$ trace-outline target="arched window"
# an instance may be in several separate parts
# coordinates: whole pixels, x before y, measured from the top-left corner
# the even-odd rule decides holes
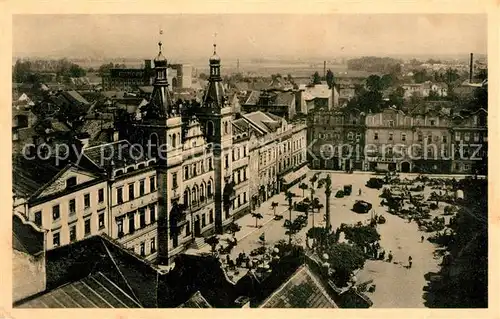
[[[207,196],[210,197],[212,196],[212,182],[210,179],[207,184]]]
[[[206,130],[207,136],[213,136],[214,134],[214,125],[212,121],[208,121],[207,124],[207,128]]]
[[[189,206],[189,189],[186,189],[184,192],[183,199],[184,205]]]
[[[191,203],[194,205],[196,202],[196,189],[194,186],[193,189],[191,191]]]
[[[205,199],[205,186],[206,188],[205,182],[202,182],[201,186],[200,187],[200,201]]]

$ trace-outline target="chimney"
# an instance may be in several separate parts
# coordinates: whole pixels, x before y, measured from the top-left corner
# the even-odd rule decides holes
[[[324,70],[323,77],[326,81],[326,61],[324,61],[324,68],[323,72]]]
[[[471,53],[470,56],[470,74],[469,83],[472,83],[473,81],[473,53]]]

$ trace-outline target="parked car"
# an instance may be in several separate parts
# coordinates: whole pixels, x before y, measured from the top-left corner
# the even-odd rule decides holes
[[[382,179],[378,178],[370,178],[366,184],[367,187],[371,188],[380,189],[383,187],[384,183],[384,182]]]
[[[356,201],[354,205],[352,210],[358,213],[360,213],[364,214],[369,212],[372,208],[372,204],[368,202],[360,200],[358,201]]]
[[[337,198],[343,198],[344,196],[344,192],[341,190],[337,191],[337,192],[335,196]]]
[[[351,195],[352,191],[352,185],[344,185],[343,192],[345,196],[347,196]]]

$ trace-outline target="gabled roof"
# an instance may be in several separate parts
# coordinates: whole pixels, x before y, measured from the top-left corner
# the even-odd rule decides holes
[[[206,300],[200,292],[201,291],[197,291],[195,294],[184,303],[177,308],[212,308],[211,306]]]
[[[276,96],[275,105],[284,105],[289,106],[294,100],[295,95],[291,92],[278,92]]]
[[[91,104],[77,92],[73,90],[69,91],[66,91],[62,92],[62,95],[71,102],[74,103],[79,103],[87,105]]]
[[[17,308],[142,308],[140,304],[116,285],[112,280],[102,273],[98,272],[78,281],[70,283],[54,290],[48,292],[18,305]]]
[[[286,281],[269,297],[260,305],[260,308],[338,308],[338,307],[326,291],[319,280],[310,270],[307,266],[302,266]]]
[[[276,129],[272,130],[272,126],[276,125],[274,123],[278,124],[278,121],[275,120],[265,113],[260,111],[250,113],[242,115],[251,125],[258,129],[261,133],[265,134],[270,133],[275,131]]]
[[[250,105],[254,105],[258,104],[258,103],[261,93],[260,91],[251,91],[247,96],[245,101],[244,104]]]
[[[16,195],[23,197],[31,197],[45,185],[52,181],[57,176],[69,168],[66,161],[61,161],[61,165],[57,166],[54,158],[46,160],[37,159],[29,160],[21,154],[17,154],[13,156],[13,190]]]

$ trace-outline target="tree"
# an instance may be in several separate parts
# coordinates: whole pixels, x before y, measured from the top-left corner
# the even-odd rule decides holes
[[[271,203],[271,207],[273,210],[273,214],[275,217],[276,213],[276,209],[279,205],[279,203],[277,202],[273,202]]]
[[[69,67],[68,73],[70,77],[82,77],[86,75],[86,71],[82,68],[79,66],[75,64],[71,64],[70,69]]]
[[[318,183],[318,188],[325,187],[326,205],[325,215],[326,223],[326,227],[329,231],[331,227],[330,214],[329,204],[331,193],[332,193],[331,184],[331,178],[329,174],[328,174],[326,178],[322,178]]]
[[[417,83],[423,83],[428,80],[429,80],[429,76],[427,75],[427,71],[424,69],[420,70],[414,70],[413,73],[413,78],[416,84]]]
[[[258,220],[263,218],[263,215],[259,213],[253,213],[251,214],[254,219],[255,217],[255,227],[258,228]]]
[[[328,261],[330,265],[335,271],[333,275],[334,282],[339,286],[342,287],[346,286],[354,270],[364,267],[365,259],[363,252],[359,247],[350,245],[345,243],[337,243],[329,246],[325,251],[328,256]]]
[[[376,228],[366,225],[358,225],[354,226],[345,226],[342,230],[344,231],[346,239],[351,241],[355,244],[362,248],[379,240],[380,240],[380,235],[376,229]]]
[[[204,73],[200,73],[198,76],[199,79],[203,80],[207,80],[208,78],[208,76]]]
[[[383,88],[383,84],[380,77],[377,75],[371,74],[366,80],[366,87],[367,87],[369,91],[376,92],[378,92],[382,90]]]
[[[404,102],[404,98],[405,92],[404,88],[403,88],[399,86],[389,95],[389,101],[392,107],[392,105],[394,105],[399,109],[403,106]]]
[[[384,74],[381,78],[380,80],[381,84],[383,90],[391,87],[396,83],[394,75],[390,74]]]
[[[216,247],[219,243],[219,239],[216,235],[210,237],[206,239],[205,240],[205,244],[206,242],[209,246],[210,244],[212,254],[215,254],[216,248]]]
[[[451,84],[459,79],[460,77],[457,70],[455,69],[448,68],[445,73],[445,81],[447,84]]]
[[[237,223],[233,222],[228,226],[228,231],[234,235],[237,232],[241,230],[241,228]]]
[[[321,78],[318,72],[316,72],[313,74],[313,78],[312,80],[313,84],[321,84]]]
[[[298,186],[300,187],[298,188],[303,190],[303,197],[305,197],[305,190],[309,189],[308,188],[308,185],[306,183],[302,183]]]
[[[329,232],[326,228],[322,227],[314,227],[314,226],[308,230],[306,236],[309,238],[313,239],[313,242],[322,246],[326,244],[328,238]]]
[[[104,64],[99,67],[98,72],[99,76],[103,77],[105,74],[109,73],[109,72],[113,67],[114,69],[114,65],[111,61],[110,63]]]
[[[328,69],[326,75],[326,81],[330,89],[334,86],[335,82],[334,74],[333,73],[330,69]]]

